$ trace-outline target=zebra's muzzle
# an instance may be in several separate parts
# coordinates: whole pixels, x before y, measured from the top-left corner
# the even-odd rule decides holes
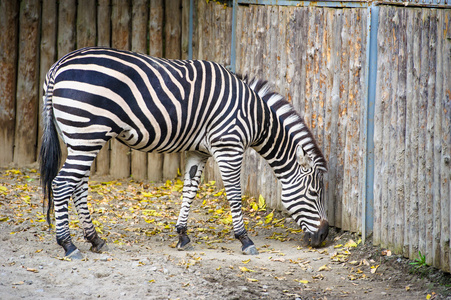
[[[308,240],[309,244],[313,247],[320,247],[323,241],[327,238],[329,230],[329,226],[328,221],[323,219],[322,221],[321,219],[320,225],[317,232],[312,233],[308,232],[306,233],[306,237]]]

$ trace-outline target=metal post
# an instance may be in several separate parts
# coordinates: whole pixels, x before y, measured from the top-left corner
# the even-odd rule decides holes
[[[364,103],[366,112],[365,116],[366,126],[364,126],[364,136],[366,136],[366,155],[365,168],[366,172],[365,181],[365,194],[362,198],[362,238],[364,243],[366,238],[373,232],[373,214],[374,196],[373,192],[374,178],[374,116],[376,93],[377,71],[377,34],[379,23],[379,7],[373,2],[368,8],[368,16],[366,60],[367,61],[366,68],[365,82],[367,88],[365,92],[365,103]]]

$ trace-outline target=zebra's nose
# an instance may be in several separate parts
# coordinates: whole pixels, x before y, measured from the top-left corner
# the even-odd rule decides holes
[[[329,230],[329,226],[328,221],[323,219],[322,221],[321,219],[320,225],[317,232],[311,234],[310,237],[310,245],[313,247],[317,247],[321,246],[322,242],[327,238]]]

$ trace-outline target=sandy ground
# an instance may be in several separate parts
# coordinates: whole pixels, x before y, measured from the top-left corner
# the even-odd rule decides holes
[[[95,178],[91,181],[89,201],[94,221],[102,238],[107,240],[108,250],[100,254],[89,252],[90,244],[84,241],[73,210],[70,225],[74,241],[85,256],[83,260],[71,261],[63,257],[63,249],[56,244],[54,231],[49,231],[43,215],[38,175],[34,169],[9,170],[0,169],[0,299],[88,299],[97,298],[114,299],[372,299],[451,299],[450,288],[409,272],[412,268],[407,260],[395,255],[387,256],[381,249],[360,244],[358,236],[347,233],[337,233],[332,229],[327,242],[322,248],[312,249],[301,243],[302,234],[290,218],[263,208],[263,203],[257,199],[246,199],[244,203],[247,226],[260,254],[253,257],[241,254],[239,241],[233,238],[227,204],[223,194],[211,184],[202,186],[190,219],[190,237],[194,246],[192,251],[176,251],[177,236],[174,227],[180,205],[181,181],[153,184],[137,182],[132,180],[110,181],[106,178]]]

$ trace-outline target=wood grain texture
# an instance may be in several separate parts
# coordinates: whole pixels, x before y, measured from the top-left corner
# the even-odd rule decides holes
[[[19,18],[19,3],[16,1],[0,1],[0,30],[2,33],[0,36],[0,69],[2,70],[0,73],[0,160],[0,166],[6,166],[13,161],[15,128],[16,109],[15,108],[16,96],[17,60],[18,54]]]
[[[37,135],[38,111],[39,107],[38,100],[38,96],[40,89],[38,88],[39,80],[39,54],[39,36],[40,1],[36,0],[22,1],[20,5],[19,38],[18,69],[17,74],[16,109],[15,127],[14,156],[13,160],[16,164],[25,165],[35,162],[37,158]]]

